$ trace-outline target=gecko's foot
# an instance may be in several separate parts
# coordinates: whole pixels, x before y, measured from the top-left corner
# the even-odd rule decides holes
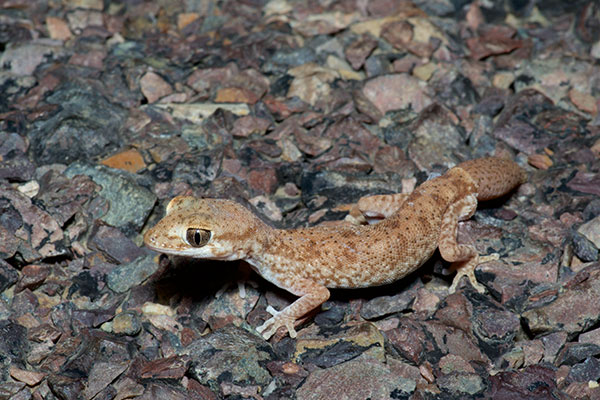
[[[294,338],[298,335],[294,328],[295,319],[285,314],[284,312],[275,310],[273,307],[269,306],[265,310],[274,316],[265,322],[260,326],[255,329],[267,340],[281,327],[285,327],[288,331],[291,338]]]
[[[484,256],[479,256],[478,260],[478,264],[481,264],[486,263],[491,261],[495,261],[500,259],[500,257],[498,253],[494,253]]]
[[[457,271],[456,275],[453,280],[452,284],[449,288],[449,293],[454,293],[458,286],[462,277],[466,276],[473,287],[475,289],[480,293],[485,293],[485,287],[477,281],[474,272],[476,267],[480,264],[492,261],[498,260],[500,256],[496,253],[492,253],[492,254],[484,256],[479,256],[472,259],[466,262],[461,262],[455,263],[458,265],[453,265],[453,268],[456,267]]]

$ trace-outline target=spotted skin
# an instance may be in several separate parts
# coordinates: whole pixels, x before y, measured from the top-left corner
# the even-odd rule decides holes
[[[396,281],[416,270],[439,248],[441,256],[460,268],[450,290],[455,289],[461,276],[467,276],[476,290],[483,291],[483,287],[475,280],[474,269],[478,264],[491,258],[479,257],[475,249],[470,246],[456,243],[458,221],[470,218],[475,211],[478,200],[495,198],[505,194],[526,180],[524,171],[513,161],[492,157],[464,162],[438,177],[425,182],[408,195],[374,196],[361,199],[360,208],[372,208],[386,218],[376,225],[351,225],[316,227],[283,230],[270,227],[239,203],[222,199],[198,199],[186,196],[175,197],[168,205],[166,216],[143,236],[146,246],[160,252],[206,259],[245,260],[265,279],[298,296],[297,300],[281,311],[269,310],[274,316],[257,329],[267,340],[281,327],[286,328],[291,337],[295,337],[294,322],[329,298],[329,288],[356,288],[382,285]],[[187,229],[203,229],[211,232],[210,241],[201,247],[195,247],[186,241]]]

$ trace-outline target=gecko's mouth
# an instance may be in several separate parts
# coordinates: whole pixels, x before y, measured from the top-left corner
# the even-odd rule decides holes
[[[169,249],[158,246],[152,243],[152,240],[147,238],[144,238],[144,241],[145,247],[151,250],[162,253],[169,253]]]

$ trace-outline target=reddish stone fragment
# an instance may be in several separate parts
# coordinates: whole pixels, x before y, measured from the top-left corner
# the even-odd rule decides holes
[[[576,175],[566,184],[570,189],[579,191],[585,193],[593,194],[600,197],[600,173],[578,171]]]
[[[193,379],[189,379],[187,390],[192,394],[196,394],[197,397],[203,400],[217,400],[219,397],[206,386],[202,385],[197,381]]]
[[[539,399],[562,398],[556,386],[556,378],[555,373],[551,367],[531,366],[520,371],[510,372],[501,372],[489,378],[492,385],[488,394],[491,398],[499,400],[510,400],[519,398],[526,399]]]
[[[313,134],[301,128],[294,130],[294,136],[296,140],[296,144],[301,151],[313,157],[316,157],[321,154],[328,150],[332,145],[332,140],[326,137],[321,137]]]
[[[593,96],[575,89],[571,89],[568,94],[570,99],[576,107],[583,111],[593,115],[597,114],[598,110],[598,100]]]
[[[187,84],[197,91],[202,93],[207,91],[217,84],[224,82],[229,82],[233,75],[239,71],[236,65],[231,63],[226,66],[227,67],[217,68],[196,69],[187,79]]]
[[[231,132],[233,136],[240,137],[247,137],[254,133],[263,134],[265,133],[267,129],[271,126],[271,122],[269,120],[252,116],[244,116],[237,119],[234,123],[233,128]]]
[[[72,34],[67,23],[63,19],[55,17],[49,16],[46,19],[46,27],[51,38],[59,40],[67,40],[71,38]]]
[[[55,342],[58,340],[61,335],[61,332],[53,326],[49,324],[42,324],[28,330],[28,339],[35,342],[44,342],[48,341]]]
[[[34,290],[42,284],[48,276],[50,272],[47,266],[33,264],[23,267],[21,279],[20,279],[15,288],[15,292],[19,292],[27,288],[31,290]]]
[[[377,46],[377,41],[372,37],[364,34],[361,38],[354,42],[346,48],[345,53],[346,58],[350,63],[352,67],[356,70],[360,69],[364,63],[364,62],[371,53]]]
[[[599,318],[596,305],[600,299],[600,284],[598,280],[600,273],[600,263],[594,263],[581,271],[567,283],[562,291],[557,291],[550,297],[543,302],[541,306],[535,308],[531,307],[521,315],[531,332],[538,334],[559,330],[575,335],[597,324]]]
[[[406,74],[393,74],[391,75],[383,75],[372,79],[366,82],[363,89],[363,92],[367,99],[376,106],[379,111],[383,114],[390,110],[396,110],[411,107],[414,111],[419,112],[431,103],[430,99],[425,93],[419,81],[415,78]]]
[[[170,84],[166,82],[163,78],[154,72],[150,71],[145,74],[140,80],[140,84],[141,90],[144,95],[148,101],[148,103],[154,103],[159,99],[172,93],[172,88]]]
[[[489,26],[484,28],[480,29],[479,36],[468,38],[466,42],[471,52],[471,57],[476,60],[480,60],[489,56],[509,53],[514,50],[523,46],[523,41],[518,39],[512,39],[515,34],[515,29],[504,26]]]
[[[29,386],[34,386],[38,384],[41,380],[45,378],[46,373],[41,372],[29,371],[25,370],[12,366],[9,371],[11,376],[12,377],[17,380],[25,383]]]
[[[18,103],[15,106],[20,109],[28,109],[30,110],[36,106],[46,93],[55,89],[59,85],[60,81],[56,76],[51,73],[47,73],[39,82],[37,86],[33,87],[27,94],[27,95],[20,99]]]
[[[413,28],[411,24],[406,21],[395,21],[385,24],[382,28],[381,35],[383,39],[384,39],[397,48],[403,49],[406,45],[412,41],[413,37]]]
[[[106,51],[102,50],[97,51],[90,51],[86,53],[77,53],[72,56],[69,61],[69,64],[77,65],[87,67],[98,69],[104,69],[104,64],[103,62],[106,57]]]
[[[277,187],[278,182],[275,170],[272,168],[264,168],[259,170],[251,170],[248,175],[248,182],[251,188],[258,192],[265,193],[269,194],[274,192]]]
[[[140,373],[142,378],[147,379],[147,378],[158,379],[181,379],[186,373],[190,358],[186,356],[173,356],[171,357],[159,359],[147,362],[143,366]]]
[[[370,0],[367,4],[367,9],[370,15],[377,17],[386,17],[399,14],[407,16],[418,15],[424,16],[426,14],[418,8],[412,1],[408,0]]]

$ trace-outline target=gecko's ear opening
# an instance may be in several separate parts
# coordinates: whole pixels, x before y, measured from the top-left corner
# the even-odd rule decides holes
[[[212,231],[198,228],[189,228],[186,232],[186,240],[189,245],[193,247],[201,247],[207,244],[212,236]]]

